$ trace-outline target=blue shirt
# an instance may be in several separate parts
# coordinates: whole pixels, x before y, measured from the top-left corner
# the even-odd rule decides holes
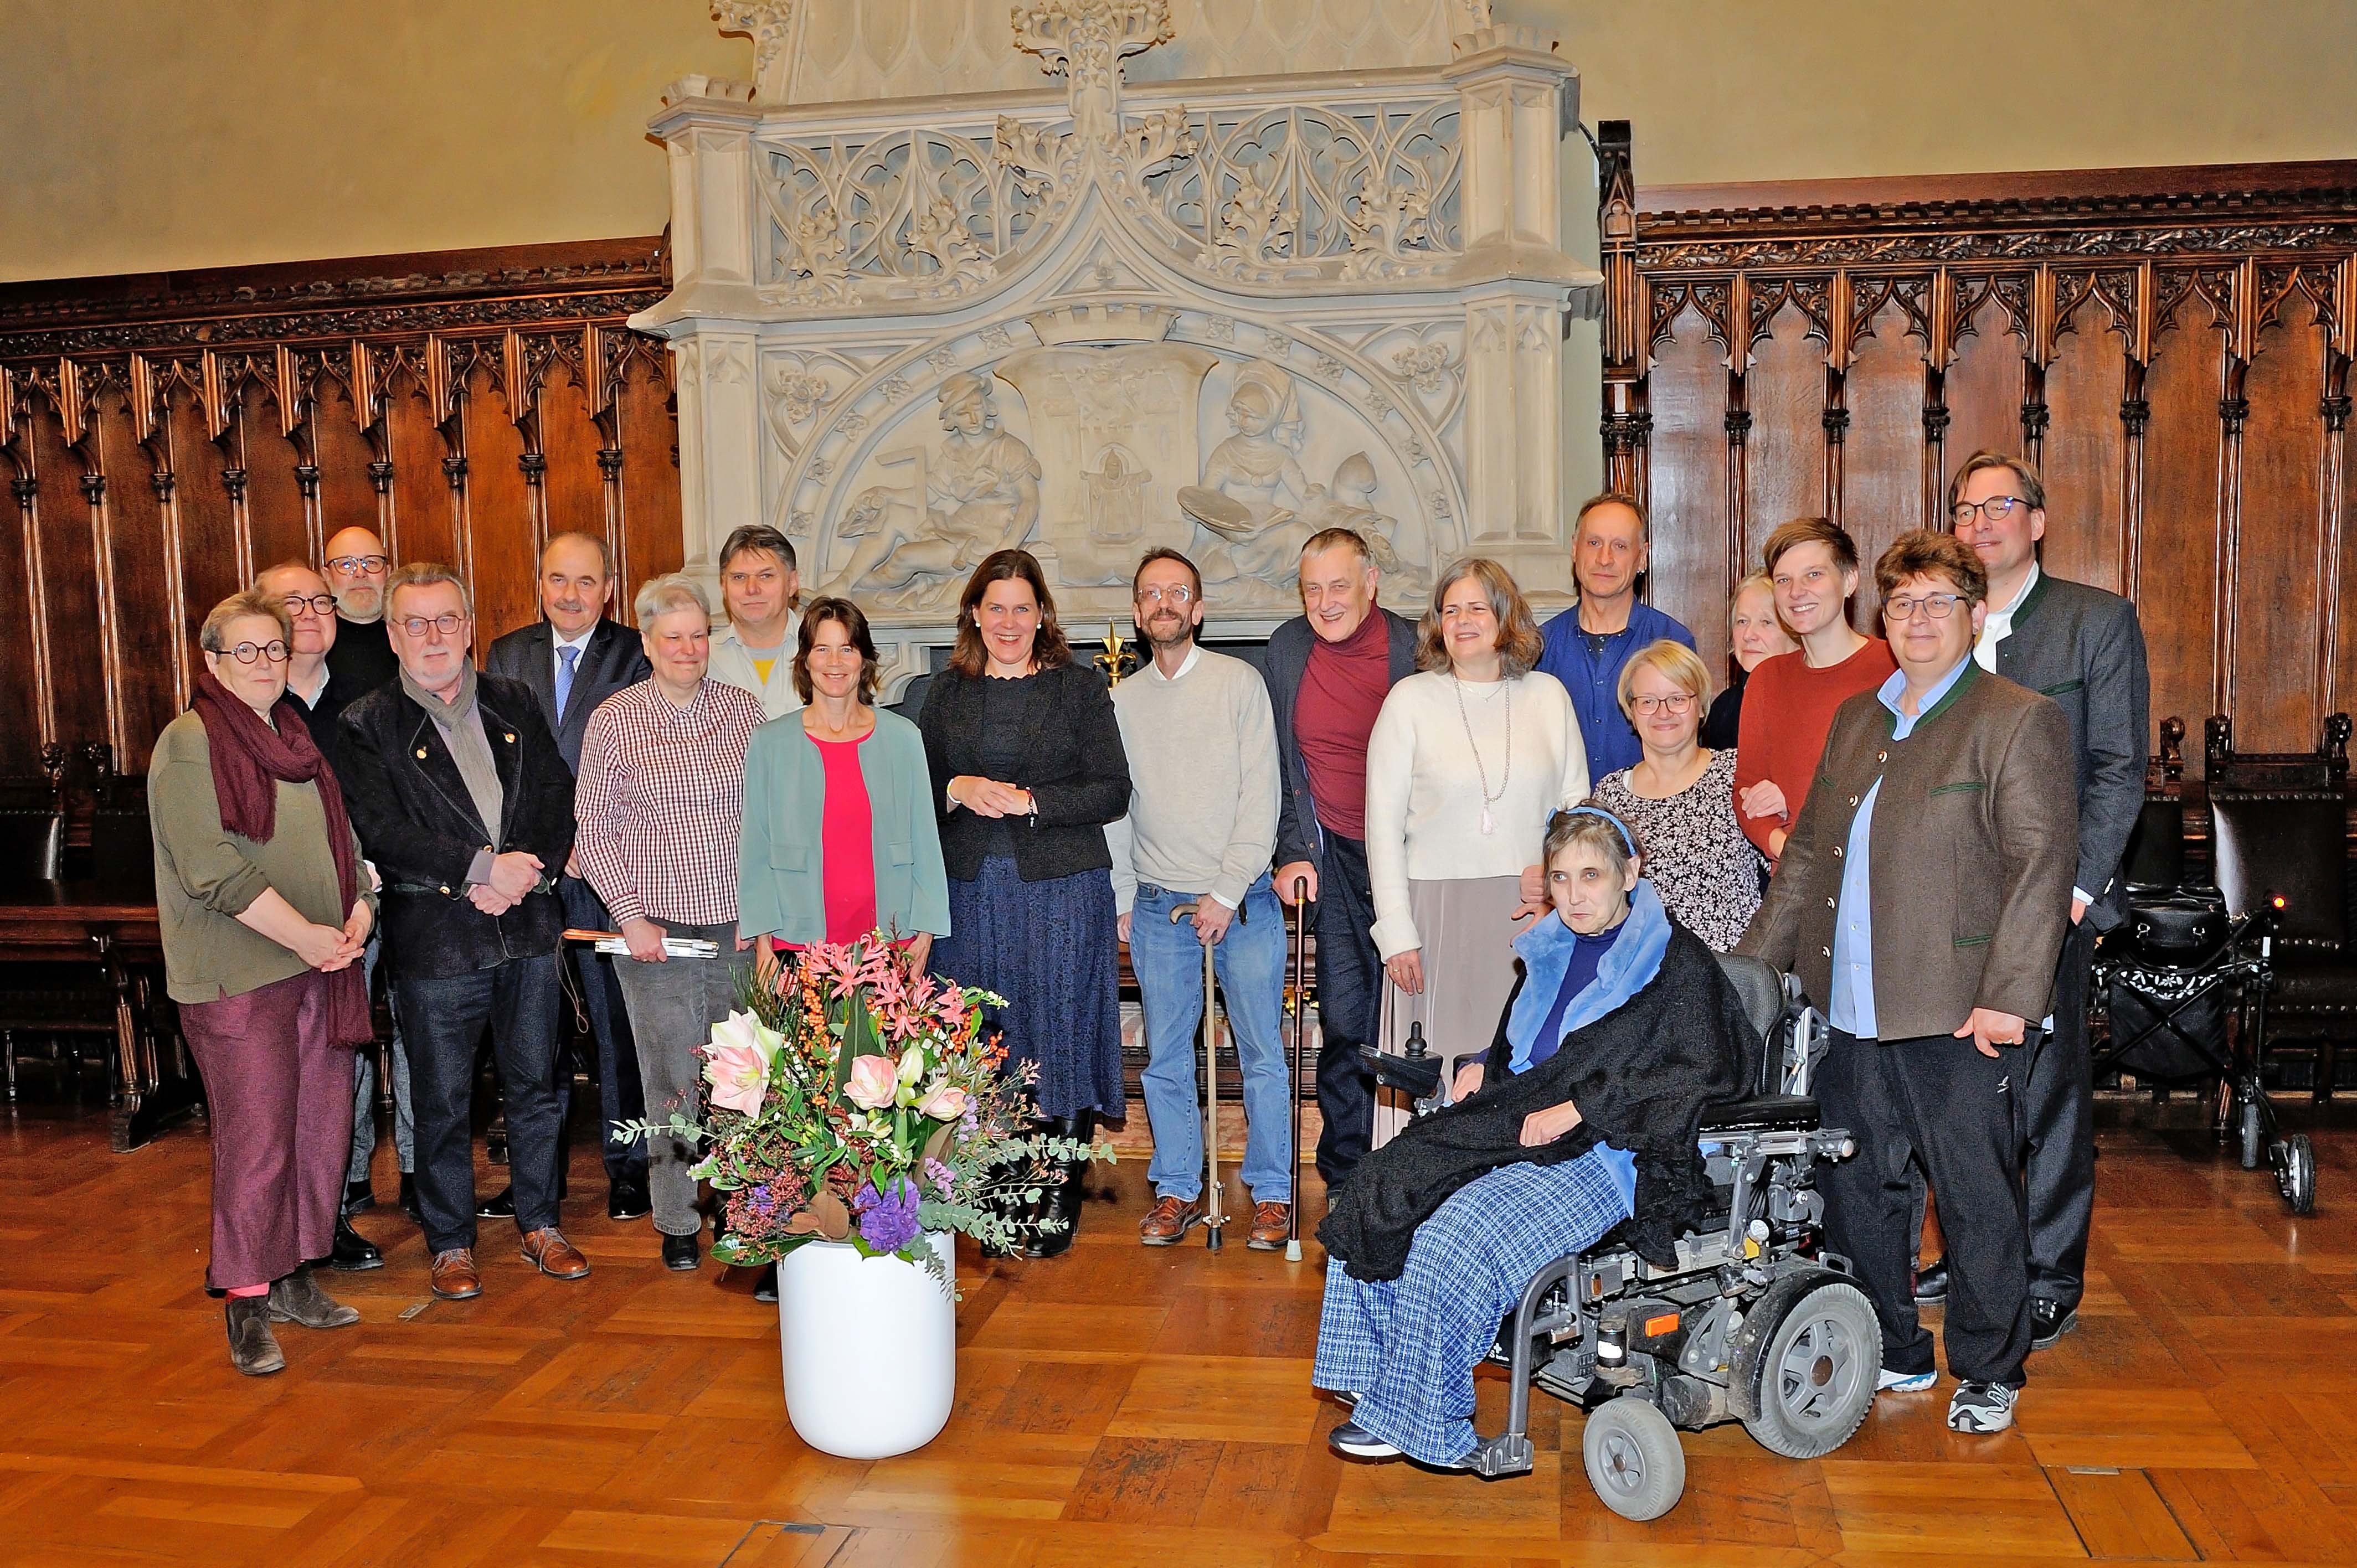
[[[1881,780],[1878,776],[1857,808],[1848,837],[1839,892],[1832,963],[1832,993],[1827,1016],[1832,1027],[1860,1038],[1878,1038],[1873,980],[1870,856],[1872,819]],[[1973,661],[1968,655],[1923,694],[1917,716],[1901,712],[1899,702],[1905,686],[1904,671],[1893,673],[1877,690],[1877,697],[1893,716],[1892,740],[1906,740],[1922,714],[1930,713],[1962,678]]]
[[[1628,922],[1625,918],[1619,924],[1593,936],[1574,932],[1573,949],[1568,957],[1566,972],[1554,1001],[1530,1047],[1528,1067],[1534,1068],[1551,1058],[1559,1049],[1564,1033],[1561,1023],[1569,1004],[1595,981],[1604,958],[1609,952]]]
[[[1621,631],[1600,637],[1600,651],[1591,647],[1591,637],[1580,629],[1577,605],[1552,618],[1543,628],[1544,650],[1536,668],[1555,677],[1566,688],[1578,718],[1591,781],[1641,761],[1642,750],[1632,725],[1619,705],[1619,679],[1631,656],[1657,640],[1667,639],[1695,649],[1694,635],[1675,618],[1642,602],[1631,603],[1629,623]]]

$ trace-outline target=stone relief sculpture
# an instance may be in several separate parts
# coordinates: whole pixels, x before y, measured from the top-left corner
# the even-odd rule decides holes
[[[961,372],[947,379],[939,392],[939,418],[946,435],[937,451],[924,456],[920,484],[906,492],[876,485],[857,494],[836,532],[836,538],[858,541],[843,568],[828,579],[827,593],[919,591],[912,600],[957,579],[993,552],[1022,543],[1038,521],[1042,468],[1028,443],[1000,428],[990,378],[985,373]]]

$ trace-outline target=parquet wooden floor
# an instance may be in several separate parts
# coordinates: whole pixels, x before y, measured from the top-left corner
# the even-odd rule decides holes
[[[1308,1391],[1321,1262],[1229,1249],[1139,1250],[1143,1161],[1109,1172],[1071,1256],[1046,1263],[962,1263],[960,1391],[951,1427],[920,1454],[870,1465],[817,1456],[796,1441],[780,1405],[774,1313],[751,1302],[748,1274],[664,1273],[648,1223],[609,1224],[584,1139],[566,1226],[597,1271],[574,1286],[537,1279],[487,1223],[486,1294],[466,1305],[430,1299],[418,1232],[387,1203],[363,1220],[390,1264],[331,1282],[365,1321],[333,1334],[283,1328],[288,1371],[247,1381],[226,1365],[219,1305],[201,1293],[209,1168],[202,1131],[184,1130],[130,1157],[108,1155],[103,1118],[0,1122],[0,1564],[665,1565],[1021,1565],[1728,1564],[2357,1560],[2357,1134],[2321,1136],[2321,1213],[2299,1221],[2196,1133],[2107,1129],[2090,1293],[2079,1332],[2036,1359],[2016,1432],[1967,1439],[1942,1426],[1946,1392],[1883,1399],[1857,1440],[1818,1464],[1776,1459],[1733,1424],[1688,1438],[1689,1491],[1672,1516],[1646,1527],[1620,1522],[1594,1501],[1579,1468],[1577,1415],[1536,1401],[1537,1473],[1498,1484],[1334,1459],[1322,1438],[1340,1413]],[[1485,1423],[1494,1427],[1503,1387],[1485,1381]]]

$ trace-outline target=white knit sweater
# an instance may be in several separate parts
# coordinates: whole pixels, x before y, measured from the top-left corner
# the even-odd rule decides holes
[[[1540,859],[1547,818],[1558,807],[1581,801],[1590,789],[1584,744],[1568,694],[1555,678],[1539,671],[1500,683],[1462,683],[1463,713],[1458,704],[1459,682],[1447,671],[1413,674],[1391,689],[1370,738],[1367,772],[1366,846],[1376,918],[1372,935],[1384,959],[1423,946],[1407,902],[1410,881],[1516,876]],[[1493,833],[1480,832],[1484,792],[1480,770],[1487,770]],[[1511,706],[1512,765],[1506,768],[1509,703]]]

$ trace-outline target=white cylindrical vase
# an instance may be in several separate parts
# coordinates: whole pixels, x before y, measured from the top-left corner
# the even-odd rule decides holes
[[[848,1242],[812,1241],[798,1247],[780,1262],[778,1279],[783,1391],[791,1423],[803,1442],[823,1452],[851,1459],[878,1459],[921,1448],[942,1431],[952,1411],[955,1383],[955,1300],[946,1282],[955,1254],[948,1233],[926,1231],[920,1241],[941,1258],[944,1274],[899,1259],[864,1257]]]

